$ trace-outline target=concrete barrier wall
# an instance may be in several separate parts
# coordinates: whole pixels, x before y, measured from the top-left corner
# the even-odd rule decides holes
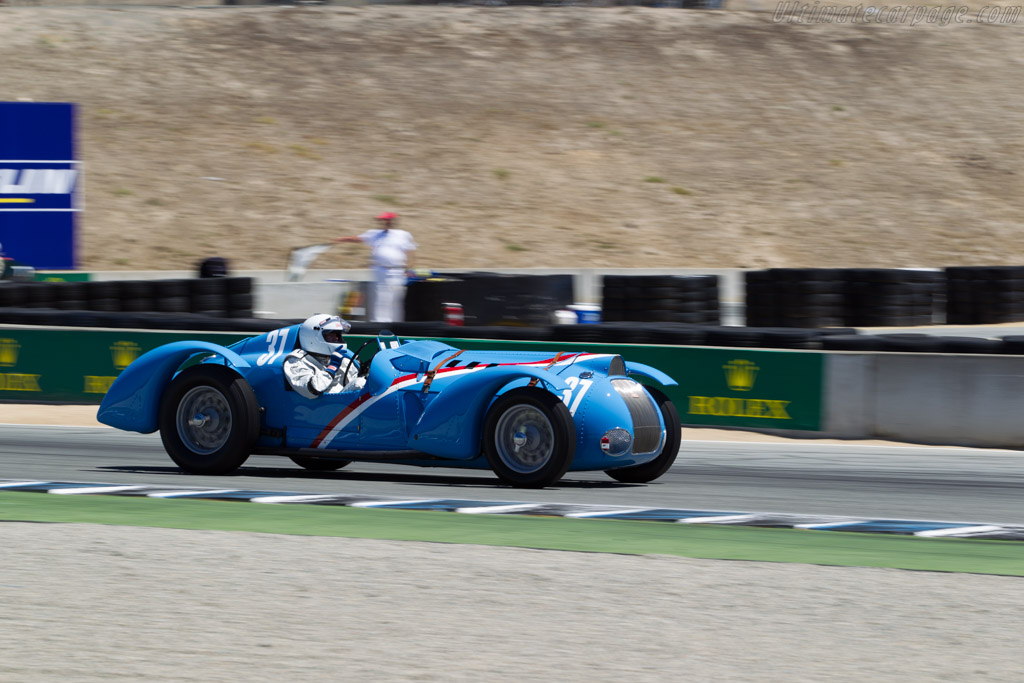
[[[1016,448],[1024,445],[1024,425],[1019,408],[1024,392],[1024,357],[948,356],[922,354],[904,358],[901,354],[880,354],[871,359],[874,387],[869,396],[871,406],[872,434],[880,437],[934,443]]]
[[[887,353],[829,353],[826,362],[823,430],[819,433],[800,433],[809,436],[847,438],[876,438],[917,443],[1016,449],[1024,446],[1024,422],[1018,410],[1024,394],[1024,356],[1002,356]]]

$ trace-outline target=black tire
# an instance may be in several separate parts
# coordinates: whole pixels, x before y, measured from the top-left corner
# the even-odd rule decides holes
[[[159,424],[162,442],[171,459],[184,471],[194,474],[217,475],[230,473],[242,465],[249,456],[258,439],[260,423],[258,402],[249,384],[232,370],[220,365],[200,364],[184,370],[171,382],[162,399],[159,414]],[[190,418],[203,416],[203,423],[196,426]]]
[[[345,467],[351,463],[351,461],[338,459],[334,459],[311,456],[288,456],[294,463],[307,470],[324,472],[329,471],[334,471]]]
[[[27,297],[27,291],[28,287],[23,285],[6,283],[0,285],[0,307],[24,307]]]
[[[121,310],[127,312],[148,312],[152,310],[153,304],[150,299],[143,298],[122,298],[120,301]]]
[[[98,300],[117,299],[119,290],[118,281],[88,281],[84,283],[85,297],[88,301]]]
[[[251,293],[253,289],[253,279],[249,277],[230,277],[224,279],[224,286],[225,290],[228,295],[237,294],[242,294]]]
[[[153,281],[151,285],[152,289],[151,292],[152,296],[160,298],[171,297],[189,297],[191,289],[190,281],[186,279],[168,279]]]
[[[133,299],[148,299],[152,297],[153,285],[150,281],[142,280],[128,280],[119,282],[118,295],[122,300]]]
[[[158,312],[179,313],[185,313],[189,311],[190,305],[190,298],[183,296],[167,296],[165,297],[160,297],[155,300],[155,307]]]
[[[877,335],[882,343],[881,351],[904,352],[928,352],[933,353],[942,352],[942,346],[941,337],[922,333],[890,333]]]
[[[117,312],[121,310],[121,303],[119,299],[115,298],[96,298],[88,301],[87,303],[89,310],[107,312]]]
[[[191,312],[199,313],[220,312],[225,309],[225,304],[224,297],[214,294],[198,294],[191,297]]]
[[[54,308],[57,299],[55,287],[50,283],[33,283],[27,288],[26,306],[33,308]]]
[[[189,280],[190,292],[192,296],[203,295],[214,295],[223,297],[226,292],[226,278],[216,277],[201,278]]]
[[[527,488],[540,488],[548,486],[560,480],[568,470],[575,454],[576,440],[573,420],[567,408],[557,397],[543,389],[522,387],[511,391],[499,397],[490,408],[484,424],[483,452],[494,473],[504,482],[516,487]],[[510,449],[517,435],[525,435],[526,443],[518,445],[515,452]],[[518,449],[524,447],[531,452],[520,453]]]
[[[940,348],[943,353],[991,354],[1003,353],[1004,344],[1002,340],[985,338],[965,337],[939,337]]]
[[[651,394],[658,406],[666,425],[666,438],[661,453],[651,461],[640,465],[605,471],[612,478],[623,483],[647,483],[660,477],[669,469],[676,460],[681,443],[681,422],[676,407],[664,393],[653,387],[645,386],[646,390]]]

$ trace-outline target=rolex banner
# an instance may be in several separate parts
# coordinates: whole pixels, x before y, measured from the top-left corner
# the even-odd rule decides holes
[[[66,330],[0,328],[0,401],[41,402],[99,403],[119,373],[140,355],[158,346],[176,341],[200,340],[227,345],[250,335],[234,333],[151,332],[77,329],[71,334]],[[66,357],[70,338],[74,339],[74,355],[66,364],[55,363],[53,359]]]
[[[683,425],[754,427],[770,429],[820,431],[821,425],[824,353],[743,349],[687,349],[686,373],[677,377],[682,390],[674,397]]]
[[[75,155],[75,105],[67,103],[0,102],[0,244],[5,255],[21,263],[40,269],[72,269],[76,267],[76,224],[81,184],[81,166]]]

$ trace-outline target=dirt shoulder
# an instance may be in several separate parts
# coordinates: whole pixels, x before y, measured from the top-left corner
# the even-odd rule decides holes
[[[418,266],[451,269],[583,265],[612,267],[931,266],[1024,262],[1021,117],[1024,23],[773,24],[771,13],[614,8],[329,6],[198,8],[3,8],[0,37],[5,99],[77,102],[87,205],[81,216],[80,255],[85,270],[190,269],[205,256],[227,256],[235,269],[280,269],[291,248],[363,231],[380,210],[395,210],[419,243]],[[321,256],[318,268],[360,267],[366,248],[344,244]]]
[[[449,682],[558,680],[573,683],[758,680],[771,683],[953,680],[1020,681],[1019,633],[1024,626],[1024,593],[1018,578],[874,569],[603,554],[392,541],[90,525],[4,523],[3,623],[0,640],[8,680],[106,682],[114,669],[123,680],[224,682],[293,679],[322,683],[339,680]]]

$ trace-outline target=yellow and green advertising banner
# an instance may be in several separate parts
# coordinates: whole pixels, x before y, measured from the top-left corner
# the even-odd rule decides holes
[[[806,351],[581,343],[443,339],[455,347],[471,349],[500,348],[514,350],[571,350],[621,354],[626,360],[646,364],[669,374],[680,384],[664,390],[675,403],[684,425],[820,431],[822,418],[824,353]],[[227,345],[250,335],[237,333],[117,330],[0,328],[0,401],[98,403],[118,374],[139,355],[162,344],[191,339]],[[366,338],[352,335],[348,340],[351,347],[356,349]]]
[[[175,341],[194,339],[226,345],[249,335],[234,333],[150,332],[133,330],[39,329],[0,329],[0,401],[88,403],[99,403],[116,376],[141,354],[158,346]]]
[[[91,277],[90,273],[79,271],[36,271],[34,274],[34,281],[43,282],[83,282],[90,281]]]
[[[731,426],[820,431],[823,396],[824,354],[815,352],[729,348],[688,348],[676,364],[680,371],[672,376],[681,384],[673,397],[684,425]]]

